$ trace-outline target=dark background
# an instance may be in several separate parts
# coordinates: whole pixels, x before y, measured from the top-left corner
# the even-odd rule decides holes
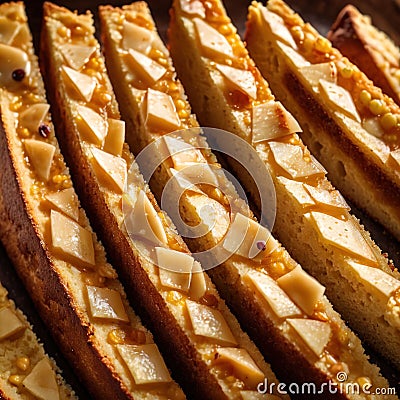
[[[301,14],[304,19],[309,22],[323,34],[327,33],[336,16],[343,6],[350,2],[363,12],[372,16],[374,24],[389,34],[398,45],[400,44],[400,0],[324,0],[317,1],[307,0],[287,0],[288,4]],[[63,371],[66,379],[74,388],[81,399],[89,399],[90,397],[81,386],[66,362],[49,336],[46,329],[36,312],[29,298],[17,276],[1,245],[0,246],[0,280],[9,291],[11,297],[24,312],[34,326],[38,336],[44,344],[47,351],[57,362]],[[353,212],[372,234],[373,238],[380,246],[395,261],[395,265],[400,265],[400,245],[382,228],[353,207]],[[166,36],[171,0],[149,0],[148,2],[162,38],[166,41]],[[97,24],[97,6],[101,4],[108,4],[119,6],[130,3],[126,1],[107,0],[101,1],[79,0],[55,0],[54,2],[60,5],[83,12],[89,9],[94,15]],[[25,3],[37,53],[39,44],[43,1],[33,1],[27,0]],[[242,35],[244,31],[247,11],[250,0],[224,0],[225,5],[230,16]],[[392,386],[396,385],[399,389],[399,375],[395,372],[381,360],[370,352],[374,360],[382,369]],[[0,0],[0,4],[6,2]]]

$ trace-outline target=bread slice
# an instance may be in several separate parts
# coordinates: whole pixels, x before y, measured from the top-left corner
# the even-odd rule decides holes
[[[170,46],[178,74],[186,88],[194,110],[203,125],[225,129],[250,142],[266,165],[274,182],[277,199],[277,214],[273,230],[295,259],[299,262],[326,287],[327,296],[341,313],[366,340],[394,363],[398,365],[397,351],[400,347],[398,303],[399,283],[397,270],[393,272],[378,248],[353,216],[348,211],[349,207],[325,177],[325,171],[316,161],[295,132],[301,130],[295,120],[273,96],[266,81],[262,78],[226,14],[221,3],[217,1],[208,4],[206,10],[195,12],[183,7],[184,2],[175,1],[170,29]],[[257,88],[256,98],[243,94],[248,88],[234,82],[243,82],[243,73],[246,77],[250,71],[251,76],[245,80]],[[255,25],[250,18],[248,40],[254,44],[263,42],[263,35],[251,36]],[[225,66],[233,66],[236,78],[227,79],[221,72]],[[199,40],[197,32],[202,33],[207,28],[210,32],[209,47],[206,39]],[[256,188],[243,178],[242,182],[246,185],[256,201]],[[387,292],[383,294],[381,282],[392,282]],[[243,174],[242,170],[232,166],[239,177]],[[271,65],[276,65],[276,58],[270,58]],[[218,47],[212,47],[213,42],[220,43]]]
[[[0,284],[0,352],[1,356],[0,361],[0,398],[6,400],[25,400],[41,398],[66,400],[67,399],[77,399],[71,387],[64,381],[56,364],[45,352],[24,314],[17,308],[12,300],[8,298],[7,290]]]
[[[169,54],[158,35],[149,11],[143,2],[120,8],[100,8],[100,16],[106,60],[123,115],[127,122],[127,141],[138,151],[146,147],[145,152],[154,145],[161,155],[150,183],[159,198],[174,192],[174,188],[168,189],[178,175],[187,182],[181,185],[180,216],[187,225],[198,226],[210,224],[211,228],[206,233],[188,241],[189,245],[199,256],[211,248],[221,246],[227,251],[234,239],[243,240],[243,244],[230,251],[222,264],[207,271],[246,329],[251,335],[281,378],[287,382],[337,382],[336,372],[344,370],[349,372],[349,380],[354,382],[362,376],[367,376],[378,385],[387,383],[378,374],[376,368],[368,363],[359,341],[344,324],[323,295],[324,288],[301,269],[265,228],[258,224],[245,203],[241,200],[219,166],[205,139],[200,133],[196,119],[192,114],[181,84],[177,79]],[[143,69],[127,57],[127,53],[139,61],[144,57],[152,59],[145,65],[162,66],[165,73],[153,82],[144,76],[151,74],[153,69]],[[295,296],[291,278],[298,279],[298,286],[306,282],[310,284],[309,292],[303,296]],[[211,206],[217,218],[211,222],[203,216]],[[307,326],[315,326],[317,331],[307,339]],[[240,238],[239,226],[249,228]],[[178,49],[184,49],[185,57],[187,43],[182,42]],[[144,77],[133,81],[129,80],[130,75]],[[186,149],[182,152],[174,152],[173,146]],[[197,177],[204,181],[198,185]],[[300,307],[305,307],[307,312],[301,311]],[[146,26],[146,31],[137,28]],[[137,33],[129,37],[129,32]],[[138,43],[144,46],[138,49]],[[143,37],[149,38],[140,42]],[[235,221],[231,226],[231,218]],[[179,130],[169,135],[175,129]]]
[[[160,210],[143,178],[140,174],[127,145],[120,147],[118,153],[110,148],[110,133],[117,137],[111,126],[122,123],[119,119],[118,109],[99,48],[95,39],[91,16],[75,14],[63,8],[47,3],[45,7],[45,21],[42,39],[42,55],[50,55],[44,59],[44,69],[51,92],[62,144],[87,207],[127,286],[131,297],[140,307],[152,327],[188,393],[196,399],[238,399],[241,393],[250,396],[264,379],[277,384],[276,378],[258,350],[243,331],[220,297],[209,279],[203,272],[199,263],[195,262],[181,238],[177,234],[168,217]],[[73,72],[83,79],[88,79],[89,73],[96,78],[96,88],[92,97],[85,100],[79,97],[79,93],[71,91],[72,87],[66,76],[58,73],[68,67],[63,46],[80,43],[73,30],[77,25],[85,34],[85,45],[95,46],[95,50],[83,66]],[[89,122],[89,115],[109,126],[103,143],[94,136],[84,136],[87,130],[82,120]],[[107,100],[98,107],[98,92],[107,94]],[[123,144],[125,133],[121,127],[120,137]],[[92,115],[81,111],[86,108],[92,110]],[[70,31],[71,35],[64,36],[59,33]],[[120,177],[120,185],[116,185],[116,176]],[[79,55],[76,51],[71,54],[73,59]],[[112,164],[102,163],[108,159],[112,159]],[[113,11],[107,7],[103,10]]]
[[[333,46],[337,48],[346,57],[359,68],[379,87],[398,104],[400,104],[400,50],[388,35],[376,28],[371,22],[371,17],[366,15],[361,14],[357,8],[349,4],[342,9],[327,35]]]
[[[387,97],[355,66],[348,61],[308,24],[279,2],[269,2],[268,8],[275,11],[284,21],[277,24],[290,32],[295,48],[287,50],[288,44],[269,34],[268,24],[261,18],[253,18],[248,31],[249,48],[263,72],[271,82],[272,89],[276,94],[302,123],[304,130],[302,138],[327,169],[333,182],[348,198],[378,221],[399,239],[400,235],[400,211],[398,206],[400,199],[400,166],[398,162],[399,157],[400,109],[393,100]],[[323,69],[331,65],[334,69],[332,77],[324,75],[323,79],[339,85],[339,90],[346,100],[343,107],[331,96],[331,100],[318,96],[318,78],[314,79],[317,86],[314,92],[311,80],[303,77],[302,71],[316,70],[310,64],[318,64]],[[263,31],[264,40],[258,40],[257,34],[252,34],[258,25]],[[272,59],[279,63],[275,69],[269,68]],[[295,62],[291,62],[290,56],[285,55],[286,50],[293,55]],[[292,36],[291,29],[297,32]],[[325,83],[325,88],[332,86]],[[301,40],[303,36],[308,39]]]
[[[14,39],[1,47],[2,55],[8,57],[9,62],[2,75],[0,94],[1,119],[0,156],[1,181],[0,186],[0,233],[1,239],[16,269],[33,300],[42,318],[72,366],[93,397],[105,399],[186,398],[180,388],[171,378],[152,336],[143,326],[126,299],[126,295],[114,269],[107,261],[105,251],[94,233],[73,189],[70,177],[56,140],[37,60],[34,53],[25,13],[21,2],[1,6],[6,25],[18,31]],[[47,395],[38,398],[53,399],[57,396]]]

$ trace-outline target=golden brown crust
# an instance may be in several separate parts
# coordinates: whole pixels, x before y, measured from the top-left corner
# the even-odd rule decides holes
[[[400,100],[399,93],[395,91],[388,80],[386,75],[382,68],[382,52],[383,48],[376,48],[376,43],[372,43],[375,38],[371,37],[371,32],[367,29],[371,27],[364,16],[352,5],[346,5],[338,15],[329,32],[327,37],[338,50],[352,62],[356,65],[379,87],[390,97],[399,104]],[[385,40],[382,36],[381,40]],[[399,67],[397,59],[397,67]]]

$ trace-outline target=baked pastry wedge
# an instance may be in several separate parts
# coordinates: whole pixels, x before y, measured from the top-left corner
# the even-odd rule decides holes
[[[378,221],[400,240],[400,210],[398,206],[400,199],[400,167],[399,162],[400,108],[377,87],[354,65],[308,24],[281,2],[268,2],[267,8],[272,14],[259,10],[260,6],[252,7],[249,21],[247,39],[249,49],[263,73],[271,83],[271,87],[276,95],[300,121],[304,131],[302,137],[313,153],[326,167],[333,182],[346,197]],[[271,23],[275,29],[285,30],[286,43],[280,35],[271,35]],[[273,15],[275,20],[269,23],[265,21],[264,15]],[[271,69],[272,59],[279,64]]]
[[[194,111],[203,125],[225,129],[235,134],[251,144],[270,172],[275,187],[277,199],[277,213],[273,231],[286,247],[292,256],[312,275],[325,285],[328,299],[361,336],[399,367],[400,336],[399,293],[400,289],[399,273],[390,267],[387,260],[355,218],[350,214],[348,205],[325,177],[326,171],[310,153],[297,134],[301,129],[294,117],[276,100],[256,67],[226,14],[221,2],[215,0],[206,2],[189,2],[193,7],[187,7],[185,1],[175,1],[169,32],[171,53],[179,76],[183,81]],[[254,4],[251,9],[247,38],[254,45],[263,42],[263,35],[254,35],[254,20],[261,12],[254,13],[262,6]],[[232,164],[231,168],[242,181],[257,203],[256,188],[246,177],[242,168]],[[276,58],[269,59],[270,65],[276,65]],[[269,55],[273,52],[265,50],[264,54]],[[287,34],[277,32],[286,38]]]
[[[38,311],[55,340],[93,397],[104,399],[139,399],[186,398],[180,388],[173,380],[150,333],[145,329],[127,301],[125,293],[114,269],[107,261],[105,251],[92,230],[76,195],[56,140],[37,59],[34,53],[26,17],[22,3],[1,4],[1,34],[0,55],[9,62],[1,65],[0,98],[1,125],[0,144],[0,237],[19,275],[33,300]],[[30,379],[26,378],[21,385],[29,383],[32,388],[35,383],[34,378],[42,380],[48,389],[44,394],[39,392],[38,398],[51,400],[65,397],[57,396],[49,365],[44,362]]]
[[[7,290],[0,284],[0,354],[2,355],[0,363],[0,398],[6,400],[51,399],[58,399],[62,400],[71,399],[77,399],[71,387],[65,383],[54,361],[48,357],[24,314],[16,307],[13,301],[8,298]]]
[[[277,385],[276,378],[258,350],[243,331],[218,294],[214,286],[191,255],[165,213],[160,210],[142,176],[125,141],[125,125],[120,119],[117,105],[94,32],[91,14],[80,15],[46,2],[44,8],[45,19],[42,40],[43,68],[53,101],[55,119],[63,149],[88,212],[127,287],[130,298],[141,310],[186,391],[194,398],[223,399],[251,398],[256,393],[257,385],[267,380]],[[92,49],[89,55],[82,50]]]
[[[268,230],[257,222],[245,202],[239,198],[232,184],[225,176],[200,129],[187,101],[182,86],[178,80],[168,52],[157,33],[154,22],[145,3],[140,2],[120,8],[101,7],[99,12],[106,61],[122,114],[127,123],[127,142],[139,154],[137,160],[141,159],[153,147],[159,155],[150,182],[156,196],[162,201],[164,196],[177,192],[181,219],[189,226],[204,226],[206,231],[187,241],[198,257],[205,252],[218,248],[212,257],[225,254],[224,261],[207,271],[243,326],[250,334],[282,380],[286,382],[307,382],[311,379],[317,385],[338,382],[337,373],[343,371],[351,382],[365,381],[386,385],[385,380],[379,376],[376,368],[367,361],[359,341],[347,327],[323,295],[324,287],[306,273],[270,234]],[[204,10],[202,2],[181,2],[196,13]],[[185,57],[191,57],[186,52],[187,43],[182,42],[179,46]],[[335,394],[324,393],[324,397],[347,397],[340,392]],[[177,23],[173,11],[172,18]],[[169,186],[174,183],[179,187]]]
[[[379,87],[398,104],[400,104],[400,51],[391,38],[372,24],[371,17],[366,15],[361,14],[357,8],[349,4],[342,9],[327,35],[333,46],[337,48],[346,57],[361,70]]]

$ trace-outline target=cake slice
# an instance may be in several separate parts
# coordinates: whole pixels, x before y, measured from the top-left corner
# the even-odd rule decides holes
[[[0,352],[1,356],[0,361],[0,398],[6,400],[50,399],[58,400],[77,399],[70,386],[65,383],[54,361],[48,357],[24,314],[16,308],[14,302],[8,298],[7,290],[0,283]]]
[[[128,146],[124,145],[125,131],[98,44],[94,37],[93,21],[89,14],[80,15],[46,2],[44,10],[45,19],[42,40],[43,66],[53,102],[60,141],[85,204],[128,289],[133,302],[140,307],[186,391],[195,399],[235,399],[256,394],[257,385],[267,380],[277,385],[277,380],[259,351],[244,332],[219,296],[214,286],[191,255],[167,217],[159,208],[138,170]],[[72,75],[80,81],[94,82],[93,94],[88,95],[91,84],[75,85],[77,79],[69,79]],[[91,47],[94,51],[85,59],[80,57],[82,47]]]
[[[329,32],[327,37],[336,48],[346,57],[366,74],[370,79],[398,104],[400,104],[400,50],[388,35],[376,28],[371,22],[371,17],[361,14],[357,8],[349,4],[343,8],[338,15]]]
[[[1,114],[0,155],[0,238],[48,329],[81,380],[94,398],[109,399],[140,399],[185,398],[183,392],[173,380],[150,333],[145,329],[127,301],[125,293],[114,269],[107,261],[105,252],[92,229],[75,193],[70,177],[56,140],[37,60],[34,53],[25,13],[22,3],[1,4],[2,28],[6,31],[16,30],[14,38],[0,45],[1,56],[10,60],[3,68],[0,85],[0,110]],[[45,395],[37,394],[40,399],[57,399],[51,379],[50,365],[44,362],[25,379],[25,386],[35,388],[35,379],[49,387]]]
[[[271,88],[277,96],[299,120],[304,130],[302,137],[311,150],[327,169],[333,182],[346,197],[378,221],[400,240],[400,210],[398,206],[400,199],[400,166],[399,162],[400,126],[400,109],[394,101],[386,96],[354,65],[308,24],[280,1],[268,2],[267,11],[259,6],[252,7],[250,17],[247,38],[249,48],[263,73],[271,83]],[[290,39],[286,41],[271,31],[272,25],[274,30],[284,30]],[[273,22],[265,20],[272,15]],[[272,68],[271,60],[275,60],[275,67]]]
[[[181,84],[177,79],[169,54],[157,33],[154,22],[146,5],[140,2],[120,8],[100,7],[100,16],[105,55],[111,78],[121,106],[121,112],[127,122],[127,141],[139,154],[137,159],[141,167],[148,168],[146,161],[155,159],[153,166],[154,173],[150,181],[155,194],[167,207],[180,202],[176,221],[183,221],[182,227],[192,226],[206,228],[193,236],[194,232],[186,233],[187,241],[198,258],[207,254],[213,263],[204,265],[220,291],[234,311],[243,326],[251,335],[284,382],[299,382],[338,383],[337,372],[348,371],[349,381],[354,382],[368,376],[367,381],[385,384],[375,368],[368,363],[358,339],[345,325],[323,295],[325,288],[306,273],[270,234],[268,230],[257,222],[245,202],[240,199],[217,162],[191,111]],[[204,8],[196,1],[192,7],[199,12]],[[179,47],[186,54],[187,43],[182,42]],[[163,74],[156,75],[152,72],[163,67]],[[211,268],[220,255],[220,265]],[[148,60],[145,65],[139,60]],[[327,399],[331,394],[324,392]]]
[[[196,11],[187,8],[184,1],[175,1],[169,33],[171,52],[179,75],[185,86],[194,111],[203,125],[226,129],[251,144],[270,172],[275,187],[277,199],[277,214],[273,231],[297,261],[326,287],[327,297],[366,341],[399,366],[400,334],[398,299],[400,283],[397,270],[393,271],[387,260],[355,218],[350,214],[348,205],[325,177],[326,172],[310,153],[296,132],[301,130],[295,119],[274,97],[248,53],[219,1],[203,2],[189,2],[197,5]],[[231,164],[232,169],[247,187],[259,207],[257,189],[236,164]],[[263,42],[263,35],[252,35],[254,24],[250,18],[247,39],[254,44]],[[283,29],[279,29],[274,24],[274,32],[285,38],[285,43],[295,40]],[[255,93],[250,95],[242,81],[253,86]],[[276,58],[271,57],[269,63],[276,66]],[[254,4],[251,10],[262,7]],[[272,53],[266,50],[263,54],[268,55]],[[225,72],[233,70],[235,75]],[[296,92],[291,98],[299,97]],[[384,282],[392,282],[387,287]]]

